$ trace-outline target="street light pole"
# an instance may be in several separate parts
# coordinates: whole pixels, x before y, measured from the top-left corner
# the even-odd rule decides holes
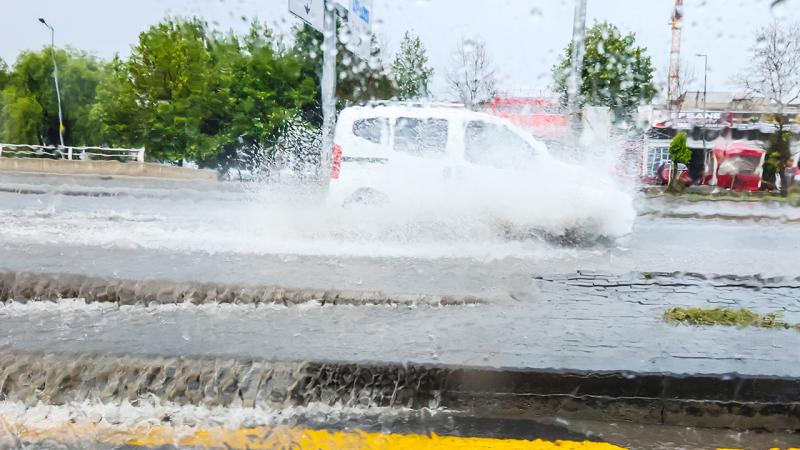
[[[51,31],[51,54],[54,67],[53,75],[54,77],[58,108],[59,122],[59,134],[60,146],[64,148],[64,139],[63,134],[64,130],[61,100],[58,76],[58,71],[55,54],[54,39],[54,28],[46,22],[44,18],[39,18],[38,20]]]

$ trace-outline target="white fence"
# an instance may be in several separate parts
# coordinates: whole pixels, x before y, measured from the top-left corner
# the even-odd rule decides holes
[[[145,148],[133,149],[94,147],[46,146],[19,144],[6,144],[0,143],[0,157],[21,157],[44,158],[62,159],[71,160],[90,160],[94,159],[107,160],[111,159],[144,162]]]

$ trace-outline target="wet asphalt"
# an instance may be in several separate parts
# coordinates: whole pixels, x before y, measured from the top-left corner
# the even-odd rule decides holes
[[[247,190],[155,182],[13,176],[0,179],[0,208],[4,211],[0,233],[0,270],[39,273],[68,273],[120,279],[218,282],[248,285],[275,284],[297,288],[379,290],[384,292],[475,295],[487,300],[486,304],[465,306],[324,306],[172,305],[130,306],[44,302],[0,305],[0,345],[15,351],[180,356],[229,356],[271,360],[372,361],[431,363],[454,365],[702,374],[739,374],[800,377],[795,350],[800,344],[800,333],[790,330],[674,326],[663,322],[663,311],[670,306],[747,307],[759,312],[778,312],[789,322],[800,322],[796,258],[800,246],[792,210],[742,208],[735,205],[690,205],[691,219],[661,218],[659,211],[675,207],[651,200],[631,234],[608,245],[573,248],[554,247],[547,243],[477,243],[490,251],[466,250],[457,242],[396,241],[391,245],[333,240],[278,248],[248,246],[249,233],[226,241],[174,240],[183,227],[217,217],[184,220],[193,210],[218,209],[225,215],[230,204],[259,202],[260,195]],[[798,443],[794,434],[758,434],[574,421],[568,429],[579,436],[596,436],[634,448],[691,448],[702,445],[785,446]],[[383,427],[391,431],[430,431],[519,437],[541,435],[543,429],[529,424],[496,420],[482,424],[427,420]],[[112,196],[85,195],[86,191],[110,192]],[[172,207],[188,198],[191,208]],[[56,193],[66,185],[75,196]],[[28,191],[15,194],[13,187],[24,185]],[[137,243],[137,229],[147,236]],[[158,230],[169,230],[161,241]],[[718,218],[721,207],[727,219]]]

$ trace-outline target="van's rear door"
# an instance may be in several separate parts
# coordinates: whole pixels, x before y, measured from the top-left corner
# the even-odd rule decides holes
[[[337,141],[334,150],[332,165],[332,178],[346,182],[350,181],[369,186],[374,179],[379,177],[390,157],[389,132],[389,121],[388,117],[375,116],[356,118],[348,129],[337,132]]]

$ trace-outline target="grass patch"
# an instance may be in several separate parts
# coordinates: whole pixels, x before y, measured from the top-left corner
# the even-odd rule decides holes
[[[689,308],[679,307],[674,307],[667,310],[664,315],[664,319],[669,323],[699,326],[721,325],[722,326],[755,327],[779,329],[788,329],[792,328],[800,331],[800,324],[790,324],[781,320],[781,315],[777,313],[758,314],[745,308],[733,309],[721,307],[715,308],[707,308],[693,307]]]
[[[737,193],[727,192],[715,194],[693,193],[684,194],[685,200],[691,202],[714,201],[737,202],[773,202],[782,203],[794,206],[800,205],[800,197],[797,193],[792,193],[785,197],[776,193],[763,193],[759,192],[753,193]]]
[[[738,192],[731,190],[720,190],[712,193],[698,189],[696,186],[691,186],[681,193],[670,193],[664,188],[648,189],[644,191],[645,198],[649,198],[668,197],[675,200],[681,200],[691,202],[713,202],[717,201],[730,202],[772,202],[781,203],[793,206],[800,206],[800,186],[791,186],[787,196],[782,196],[779,192],[772,191]]]

